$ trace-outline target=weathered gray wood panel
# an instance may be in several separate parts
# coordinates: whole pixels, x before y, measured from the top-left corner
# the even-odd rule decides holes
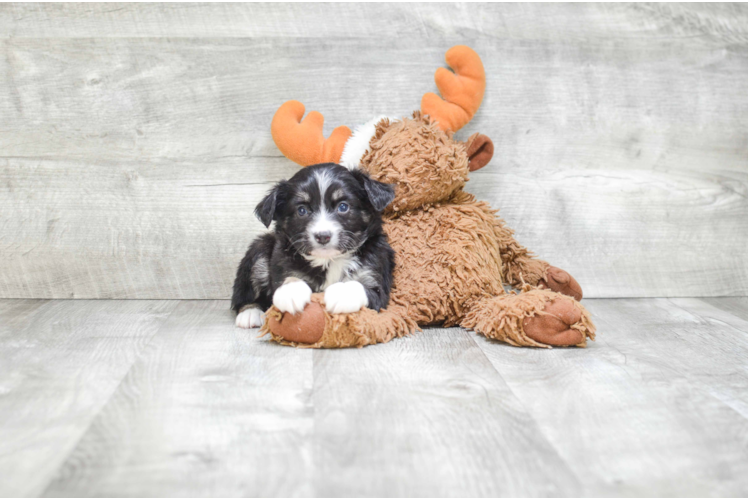
[[[150,298],[182,296],[229,297],[237,262],[246,250],[252,235],[265,228],[251,215],[255,205],[271,185],[263,179],[291,175],[296,168],[280,158],[268,158],[259,165],[251,165],[235,160],[195,163],[183,161],[162,161],[145,164],[129,162],[106,162],[93,165],[85,161],[38,161],[14,159],[0,160],[0,175],[7,179],[9,197],[0,197],[0,218],[3,230],[0,234],[0,248],[4,248],[5,258],[0,263],[0,296],[56,295],[71,298],[94,296],[100,298]],[[40,204],[39,196],[50,195],[54,198]],[[52,261],[43,260],[41,254],[54,254]]]
[[[18,300],[0,302],[0,470],[0,497],[39,496],[82,437],[89,432],[90,424],[118,387],[123,378],[177,304],[169,301],[57,301]]]
[[[720,298],[703,298],[702,301],[732,314],[744,320],[748,321],[748,297],[722,297]]]
[[[619,299],[589,301],[588,305],[602,334],[587,350],[555,349],[549,353],[525,349],[505,349],[497,343],[476,336],[476,342],[563,458],[585,477],[585,496],[746,496],[748,490],[748,322],[696,299]]]
[[[312,451],[313,412],[312,403],[312,351],[287,348],[254,338],[258,332],[235,329],[227,301],[185,301],[180,303],[153,339],[148,350],[132,368],[44,492],[44,496],[281,496],[310,496],[313,470]]]
[[[385,8],[363,4],[271,5],[261,3],[249,4],[150,3],[141,5],[99,3],[50,5],[46,4],[4,4],[0,10],[0,36],[9,38],[152,37],[278,37],[345,38],[358,37],[379,38],[412,34],[420,36],[448,35],[501,36],[512,39],[569,39],[574,41],[628,37],[635,28],[637,37],[658,39],[667,36],[695,35],[744,41],[748,39],[748,14],[743,7],[735,3],[699,5],[669,4],[521,4],[492,5],[485,3],[388,3]],[[496,20],[504,21],[497,27]]]
[[[490,80],[483,107],[461,135],[480,130],[495,139],[498,154],[488,168],[474,174],[469,189],[499,208],[523,244],[577,276],[588,297],[742,295],[748,293],[748,98],[748,7],[738,4],[708,5],[539,5],[211,4],[71,5],[0,5],[0,81],[7,91],[0,94],[0,297],[227,298],[236,266],[252,236],[262,230],[250,212],[270,183],[295,172],[295,166],[280,156],[268,133],[272,114],[281,102],[293,97],[326,114],[328,131],[338,124],[355,125],[378,113],[405,114],[416,108],[423,92],[433,90],[432,75],[450,45],[467,42],[482,54]]]
[[[510,389],[476,346],[470,333],[458,328],[442,329],[435,328],[377,349],[316,351],[314,360],[315,474],[315,494],[325,497],[376,497],[575,496],[581,493],[580,478],[571,464],[562,460]]]

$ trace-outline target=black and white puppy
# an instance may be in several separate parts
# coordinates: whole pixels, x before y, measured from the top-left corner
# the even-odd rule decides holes
[[[278,183],[256,207],[255,214],[267,228],[275,220],[274,232],[260,236],[253,242],[239,266],[233,289],[232,308],[237,314],[236,326],[246,328],[261,327],[265,310],[273,304],[281,311],[293,314],[302,311],[310,301],[311,293],[323,291],[326,309],[332,313],[351,313],[367,307],[377,311],[388,306],[394,263],[394,254],[382,229],[381,213],[394,198],[394,190],[390,185],[377,182],[361,171],[348,169],[336,164],[329,163],[305,167],[289,180]]]

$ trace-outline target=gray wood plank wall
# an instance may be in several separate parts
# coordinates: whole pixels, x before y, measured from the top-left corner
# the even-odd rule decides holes
[[[292,97],[325,114],[327,132],[340,123],[353,126],[381,113],[404,115],[417,108],[422,93],[434,90],[432,75],[447,48],[458,43],[470,44],[482,55],[488,74],[488,91],[480,112],[460,135],[481,131],[494,139],[498,151],[490,166],[473,175],[468,189],[499,208],[523,244],[580,279],[588,297],[747,295],[748,280],[748,5],[534,4],[387,4],[2,4],[0,14],[0,298],[227,298],[236,266],[251,238],[264,229],[250,214],[262,193],[275,181],[293,174],[297,167],[279,154],[270,137],[269,124],[276,107]]]

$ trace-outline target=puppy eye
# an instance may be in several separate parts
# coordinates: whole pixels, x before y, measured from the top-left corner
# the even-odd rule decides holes
[[[297,212],[299,216],[304,216],[308,214],[308,211],[306,207],[302,206],[300,206],[299,208],[298,206]]]
[[[343,202],[344,203],[340,203],[337,208],[338,212],[343,213],[347,212],[349,210],[349,206],[347,203]]]

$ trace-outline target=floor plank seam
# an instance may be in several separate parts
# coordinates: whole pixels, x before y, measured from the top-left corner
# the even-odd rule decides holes
[[[478,349],[486,361],[504,383],[514,399],[519,403],[524,411],[533,422],[537,430],[542,436],[546,443],[567,466],[573,474],[581,489],[584,490],[584,479],[577,474],[576,470],[547,433],[541,424],[534,416],[519,397],[510,383],[502,375],[488,356],[483,348],[476,340],[479,333],[460,327],[461,329],[467,333],[473,343]],[[507,347],[517,349],[524,349],[522,348],[507,345],[492,339],[486,339],[490,345],[494,343],[502,347]],[[541,349],[539,348],[526,348],[529,349]]]
[[[677,298],[671,298],[665,299],[675,307],[688,314],[697,318],[705,323],[709,323],[709,319],[694,311],[687,309],[673,301],[681,298],[679,297]],[[748,329],[743,330],[733,325],[724,322],[717,319],[712,320],[718,321],[722,326],[744,334],[748,334]],[[748,323],[746,321],[732,313],[725,311],[723,312],[729,315],[743,323]],[[695,300],[699,300],[711,307],[715,307],[700,299],[702,298],[692,298]]]
[[[60,461],[59,465],[50,477],[37,497],[45,497],[51,485],[57,480],[62,469],[70,458],[75,452],[81,442],[85,437],[98,417],[105,411],[114,396],[118,391],[136,364],[142,360],[153,341],[162,331],[164,326],[176,311],[181,300],[168,299],[167,302],[173,303],[173,308],[163,320],[152,336],[147,339],[140,353],[135,356],[132,362],[119,381],[109,394],[97,412],[92,414],[88,423],[69,450]]]

